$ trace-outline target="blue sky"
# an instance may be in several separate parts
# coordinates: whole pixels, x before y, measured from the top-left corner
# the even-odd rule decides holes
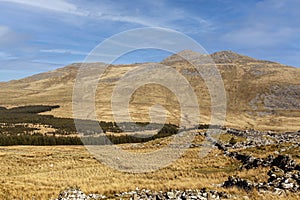
[[[205,0],[154,0],[150,1],[138,0],[125,1],[121,0],[110,1],[106,0],[54,0],[50,1],[38,0],[0,0],[0,81],[4,81],[21,78],[29,75],[54,69],[75,62],[81,62],[96,45],[113,35],[133,28],[150,27],[161,27],[173,29],[189,36],[197,41],[210,53],[223,50],[230,50],[260,59],[270,60],[293,66],[300,67],[300,0]],[[158,51],[137,51],[118,60],[119,63],[129,63],[149,61],[160,61],[169,53]]]

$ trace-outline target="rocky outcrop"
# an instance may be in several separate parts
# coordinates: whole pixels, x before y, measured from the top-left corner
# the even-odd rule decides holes
[[[235,149],[242,148],[242,149],[268,145],[277,144],[287,143],[291,143],[295,144],[292,146],[300,146],[300,132],[293,132],[275,133],[270,131],[266,132],[264,132],[253,130],[246,130],[244,131],[230,128],[226,130],[226,133],[228,133],[234,136],[242,137],[246,139],[246,141],[240,142],[235,143],[237,144],[232,144],[228,143],[223,145],[229,148]]]
[[[67,188],[67,189],[61,192],[56,200],[91,200],[106,199],[106,196],[98,194],[89,194],[87,195],[83,193],[80,189],[76,188]]]
[[[280,168],[275,166],[273,166],[269,171],[268,173],[267,173],[269,177],[267,182],[261,183],[255,183],[248,180],[233,176],[229,176],[227,180],[221,186],[227,188],[231,187],[235,187],[249,191],[253,190],[255,188],[262,192],[265,191],[273,191],[274,193],[278,193],[279,191],[283,193],[287,191],[294,192],[300,192],[300,171],[297,170],[286,172]]]
[[[229,176],[227,181],[226,181],[221,185],[226,188],[233,187],[237,187],[241,189],[243,189],[247,191],[253,190],[254,186],[254,184],[249,181],[245,179],[242,179],[238,177],[233,176]]]
[[[291,171],[295,169],[296,165],[296,164],[295,160],[292,159],[290,155],[280,155],[274,159],[271,165],[274,166],[278,167],[286,172],[289,171]]]
[[[180,199],[187,200],[215,200],[228,199],[232,196],[223,192],[219,192],[214,190],[208,190],[204,188],[199,190],[183,190],[185,191],[177,190],[173,190],[166,192],[161,191],[157,192],[145,189],[141,189],[141,190],[137,188],[136,190],[132,191],[115,194],[114,197],[107,197],[102,195],[96,194],[91,194],[87,195],[83,193],[80,189],[68,189],[61,192],[59,196],[56,200],[83,200],[106,199],[120,199],[143,200],[168,200],[166,199],[172,200],[172,199],[176,200]]]
[[[257,158],[251,155],[240,153],[236,151],[239,148],[245,149],[246,148],[254,147],[271,144],[280,144],[288,141],[291,145],[281,152],[281,153],[291,148],[299,147],[300,132],[275,133],[269,132],[262,132],[251,130],[242,131],[235,129],[227,129],[226,132],[233,135],[246,138],[247,142],[238,142],[235,144],[223,143],[214,139],[205,133],[200,133],[204,136],[219,149],[223,151],[225,155],[238,160],[242,163],[242,168],[247,169],[251,169],[259,167],[268,167],[271,169],[266,173],[269,177],[266,182],[255,182],[235,176],[229,176],[228,179],[221,186],[225,188],[236,187],[249,192],[255,189],[261,192],[271,192],[275,195],[279,195],[288,192],[300,193],[300,165],[289,155],[270,155],[263,158]],[[57,200],[65,200],[76,199],[81,200],[104,199],[127,199],[138,200],[142,199],[146,200],[185,199],[196,199],[205,200],[209,199],[213,200],[220,199],[228,199],[233,197],[226,193],[213,190],[202,189],[196,190],[173,190],[165,192],[160,191],[158,192],[145,189],[137,189],[136,190],[127,192],[118,193],[111,197],[107,197],[103,195],[95,194],[89,194],[87,195],[78,189],[68,189],[60,193],[60,194]],[[189,148],[194,148],[201,147],[203,144],[191,144]]]
[[[221,141],[218,141],[214,139],[208,140],[211,142],[220,150],[225,151],[223,153],[232,157],[241,156],[243,155],[236,155],[229,152],[230,150],[237,149],[244,149],[257,147],[261,146],[272,145],[281,145],[285,143],[289,143],[289,147],[281,148],[277,154],[282,153],[291,149],[295,148],[300,147],[300,131],[294,132],[275,133],[270,131],[264,132],[253,130],[246,130],[244,131],[230,128],[226,129],[226,133],[232,135],[232,138],[239,137],[246,139],[240,142],[236,141],[234,144],[230,142],[225,143]],[[243,159],[251,159],[248,155]],[[200,133],[206,137],[206,133]],[[255,160],[258,161],[260,160]]]
[[[229,176],[227,181],[226,181],[221,185],[226,188],[231,187],[236,187],[247,191],[251,190],[255,188],[261,191],[272,191],[276,192],[280,191],[281,193],[287,191],[300,192],[300,166],[296,164],[295,160],[294,160],[288,155],[278,155],[275,159],[273,156],[269,156],[265,159],[255,158],[251,156],[248,156],[236,153],[234,157],[242,161],[246,169],[249,169],[254,167],[263,166],[271,166],[271,168],[267,174],[269,177],[267,183],[254,183],[247,180],[239,178],[240,177]]]
[[[297,170],[286,172],[280,168],[275,166],[271,168],[271,169],[268,173],[269,177],[267,185],[268,187],[272,187],[273,189],[278,188],[284,190],[288,190],[294,192],[299,192],[300,190],[300,171]]]
[[[287,171],[291,171],[295,169],[299,169],[300,167],[300,166],[296,164],[295,160],[292,159],[290,155],[279,155],[276,157],[270,155],[265,158],[256,158],[253,156],[242,154],[235,152],[232,152],[228,153],[228,156],[232,157],[242,162],[243,164],[243,168],[249,169],[254,168],[261,167],[276,166],[287,172]]]
[[[214,190],[208,190],[204,188],[203,189],[197,190],[183,190],[185,191],[177,190],[173,190],[166,192],[161,192],[163,191],[158,192],[154,192],[150,190],[142,189],[143,190],[138,190],[138,189],[129,193],[129,196],[128,193],[118,195],[118,197],[132,197],[129,199],[138,200],[142,199],[149,200],[155,200],[178,199],[184,199],[188,200],[188,199],[192,200],[193,199],[198,200],[196,199],[202,200],[212,199],[211,200],[227,199],[231,196],[223,192],[218,192]]]
[[[282,133],[262,132],[251,130],[242,131],[235,129],[227,129],[226,132],[235,136],[246,138],[247,142],[238,142],[232,145],[228,143],[225,144],[219,141],[215,142],[216,147],[224,152],[224,155],[237,159],[243,164],[241,168],[250,169],[260,167],[271,167],[267,174],[269,177],[267,182],[261,183],[257,183],[234,176],[229,176],[227,180],[221,185],[226,188],[231,187],[235,187],[249,191],[255,188],[260,191],[271,191],[275,194],[282,194],[287,191],[296,192],[300,192],[300,165],[289,155],[276,155],[278,156],[269,155],[264,158],[257,158],[251,155],[240,153],[236,151],[232,152],[231,150],[239,148],[246,149],[244,148],[263,146],[271,144],[275,144],[290,143],[291,145],[285,149],[281,149],[281,153],[289,149],[294,148],[299,146],[299,139],[300,137],[299,132],[290,132]]]

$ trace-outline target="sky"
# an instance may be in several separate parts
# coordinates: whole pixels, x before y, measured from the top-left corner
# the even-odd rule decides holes
[[[172,29],[187,35],[199,43],[209,53],[225,50],[229,50],[259,59],[275,61],[291,66],[300,67],[300,0],[294,0],[160,0],[132,0],[128,1],[120,0],[54,0],[50,1],[38,0],[0,0],[0,81],[5,81],[22,78],[30,75],[55,69],[76,62],[83,62],[88,54],[100,43],[114,35],[134,28],[157,27]],[[124,56],[117,60],[116,63],[127,63],[161,61],[170,53],[157,50],[140,50]]]

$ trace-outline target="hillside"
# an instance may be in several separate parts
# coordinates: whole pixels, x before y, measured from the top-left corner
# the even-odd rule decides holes
[[[259,60],[235,53],[231,51],[222,51],[210,55],[214,61],[223,79],[227,100],[227,109],[226,126],[240,128],[250,128],[266,130],[293,131],[300,129],[300,69],[283,65],[275,62]],[[24,105],[58,105],[61,107],[50,112],[50,113],[59,117],[72,117],[72,99],[73,87],[80,64],[76,63],[56,70],[28,77],[23,79],[0,83],[1,92],[0,101],[0,106],[10,107]],[[171,93],[168,89],[156,84],[148,84],[137,89],[130,100],[130,113],[134,120],[139,121],[149,121],[149,108],[156,104],[160,104],[168,110],[168,121],[177,124],[180,113],[180,107],[175,95]],[[194,88],[196,92],[200,106],[201,116],[200,123],[208,123],[210,118],[210,96],[206,86],[202,79],[193,69],[190,63],[184,60],[181,56],[187,57],[191,60],[201,58],[205,59],[209,55],[199,55],[198,53],[187,50],[178,53],[167,58],[160,63],[174,68],[186,77]],[[127,71],[138,69],[144,64],[132,64],[130,65],[111,65],[105,72],[98,83],[96,103],[98,118],[100,120],[113,121],[110,97],[117,82]],[[96,80],[97,76],[92,70],[88,81],[92,81]],[[92,63],[88,66],[96,67],[103,66],[103,63]]]

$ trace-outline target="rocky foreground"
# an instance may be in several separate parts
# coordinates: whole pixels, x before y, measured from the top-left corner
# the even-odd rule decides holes
[[[286,192],[292,192],[296,193],[300,192],[300,166],[290,155],[284,154],[286,151],[300,146],[300,132],[288,132],[279,134],[279,133],[253,131],[241,131],[233,129],[228,129],[226,133],[241,137],[246,138],[246,141],[238,142],[234,144],[218,142],[214,142],[216,147],[224,152],[224,155],[234,158],[242,162],[242,168],[251,169],[261,167],[269,167],[270,169],[267,174],[269,177],[267,182],[260,183],[256,183],[237,177],[229,176],[227,181],[222,184],[223,187],[237,187],[249,191],[256,189],[260,192],[272,191],[275,194],[283,194]],[[284,143],[290,143],[289,147],[280,149],[280,152],[276,151],[277,156],[270,155],[264,158],[257,158],[253,156],[240,153],[230,150],[237,149],[243,149],[256,147],[270,145],[279,145]]]
[[[166,192],[158,191],[160,192],[150,191],[152,190],[141,189],[141,190],[137,188],[136,190],[128,192],[124,192],[119,194],[115,194],[114,197],[107,197],[103,195],[95,194],[90,194],[86,195],[79,189],[66,189],[65,191],[61,192],[59,196],[56,200],[83,200],[106,199],[127,199],[138,200],[145,199],[154,200],[177,199],[184,199],[189,200],[196,199],[205,200],[209,199],[214,200],[224,199],[228,199],[232,196],[223,192],[218,192],[214,190],[207,190],[204,188],[200,190],[188,190],[182,191],[178,190],[174,190]]]
[[[252,167],[261,166],[271,166],[271,168],[267,174],[269,177],[267,182],[259,183],[255,183],[244,179],[238,178],[240,177],[229,176],[227,181],[224,182],[222,186],[225,187],[234,187],[234,186],[247,191],[253,190],[255,187],[258,191],[263,192],[268,191],[272,191],[276,194],[282,194],[286,192],[300,192],[300,166],[296,164],[294,160],[289,156],[285,155],[280,155],[274,159],[272,156],[267,157],[267,159],[260,159],[249,156],[249,157],[244,159],[244,166],[248,168]],[[239,157],[240,155],[236,156]]]
[[[234,129],[226,129],[225,132],[232,135],[245,138],[246,140],[234,143],[230,142],[225,143],[220,141],[215,141],[211,139],[217,149],[223,151],[224,155],[235,159],[241,162],[241,168],[250,169],[261,167],[268,167],[269,169],[267,173],[268,177],[267,182],[254,182],[235,176],[229,176],[227,181],[218,185],[224,189],[234,187],[250,192],[255,190],[261,193],[265,193],[267,192],[276,195],[282,195],[290,193],[295,193],[300,195],[300,165],[291,157],[292,156],[284,153],[288,150],[291,150],[300,146],[300,132],[275,133],[269,132],[262,132],[251,130],[245,131],[241,131]],[[69,200],[73,199],[80,200],[105,199],[130,199],[134,200],[147,199],[151,200],[178,199],[190,200],[195,199],[204,200],[235,199],[239,199],[239,197],[222,192],[220,192],[213,190],[208,190],[204,188],[197,190],[174,190],[165,192],[159,191],[160,192],[143,189],[137,189],[132,191],[116,194],[112,197],[108,197],[98,194],[85,194],[79,189],[74,189],[70,188],[61,192],[56,200]],[[244,149],[269,145],[279,145],[285,143],[289,143],[288,147],[275,152],[275,155],[269,155],[263,158],[257,158],[251,155],[240,153],[235,150],[240,149]],[[200,147],[203,144],[191,144],[190,148]],[[205,133],[198,133],[204,135],[210,137]]]

